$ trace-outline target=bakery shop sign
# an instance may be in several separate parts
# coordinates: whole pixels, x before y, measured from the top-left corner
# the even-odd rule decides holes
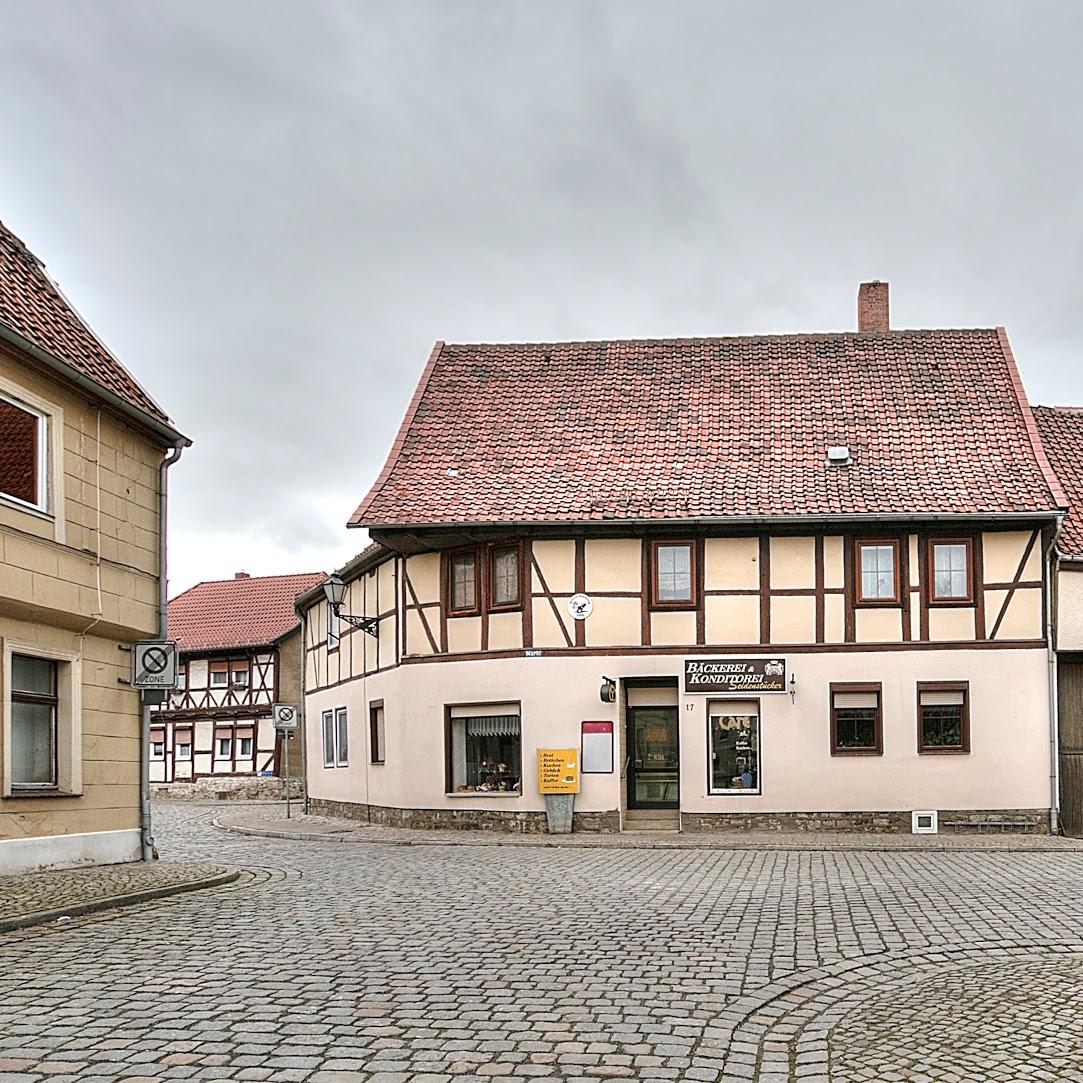
[[[684,666],[684,693],[761,693],[786,691],[786,663],[784,658],[706,658],[686,659]]]

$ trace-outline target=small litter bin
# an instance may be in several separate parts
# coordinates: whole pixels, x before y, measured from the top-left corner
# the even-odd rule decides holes
[[[572,833],[573,817],[574,794],[545,794],[545,802],[549,834]]]

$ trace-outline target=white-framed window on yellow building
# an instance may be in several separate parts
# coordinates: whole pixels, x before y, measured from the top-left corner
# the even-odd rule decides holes
[[[3,643],[3,674],[2,781],[2,794],[6,798],[38,794],[80,794],[82,787],[81,663],[78,653],[9,640]]]
[[[0,510],[18,516],[20,512],[41,518],[52,519],[51,533],[55,541],[64,542],[62,467],[64,460],[63,437],[64,428],[63,411],[59,406],[44,400],[6,379],[0,377]]]
[[[708,706],[709,794],[762,793],[760,770],[760,721],[758,700],[744,701],[711,701]]]

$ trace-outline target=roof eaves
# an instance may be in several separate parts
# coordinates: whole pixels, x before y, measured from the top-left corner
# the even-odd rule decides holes
[[[400,454],[413,421],[445,344],[443,340],[437,340],[435,343],[383,467],[367,495],[347,523],[347,527],[356,527],[362,525],[360,520],[389,478]]]
[[[998,325],[996,330],[1003,354],[1008,365],[1014,392],[1023,417],[1032,451],[1054,500],[1060,509],[1067,510],[1069,506],[1067,497],[1056,474],[1048,460],[1032,410],[1026,395],[1005,327]]]
[[[102,400],[119,412],[162,438],[165,446],[178,447],[189,447],[193,442],[170,425],[139,407],[122,396],[89,377],[58,357],[42,348],[4,322],[0,320],[0,338],[27,354],[48,368]]]
[[[375,541],[333,573],[338,575],[349,582],[394,556],[394,551]],[[299,616],[314,603],[323,598],[323,582],[315,584],[297,596],[294,602],[294,610]]]

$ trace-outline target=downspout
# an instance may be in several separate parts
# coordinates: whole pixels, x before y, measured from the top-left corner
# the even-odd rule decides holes
[[[1045,597],[1048,688],[1050,715],[1050,830],[1053,835],[1060,834],[1059,815],[1060,798],[1059,791],[1059,723],[1058,678],[1055,630],[1054,606],[1057,602],[1059,592],[1053,592],[1058,565],[1057,554],[1057,542],[1064,521],[1060,518],[1049,544],[1046,560],[1046,574]]]
[[[308,623],[308,607],[301,609],[301,655],[300,714],[301,758],[303,813],[307,816],[310,810],[308,783],[308,756],[309,734],[307,728],[307,695]],[[287,779],[287,787],[291,780]]]
[[[177,444],[170,448],[159,467],[159,575],[158,634],[160,639],[168,638],[167,557],[167,471],[181,456],[186,444]],[[142,710],[140,773],[140,827],[142,860],[148,862],[154,859],[154,843],[152,834],[149,771],[149,709],[144,702]]]

